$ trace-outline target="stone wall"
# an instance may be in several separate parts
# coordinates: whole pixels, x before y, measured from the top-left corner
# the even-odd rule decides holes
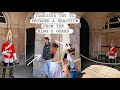
[[[35,31],[35,54],[42,55],[44,43],[43,44],[43,40],[45,36],[44,34],[37,34]],[[34,77],[38,77],[38,78],[42,76],[40,76],[43,72],[43,63],[41,62],[40,61],[42,61],[42,56],[39,60],[39,61],[34,60],[36,61],[33,62],[33,75]],[[36,29],[35,30],[41,27],[38,26],[34,28]],[[36,56],[34,57],[36,58]],[[45,76],[45,75],[44,74],[44,76]]]
[[[22,62],[26,61],[25,60],[25,53],[26,55],[25,48],[26,48],[25,41],[26,41],[25,38],[26,40],[25,36],[26,32],[25,34],[25,29],[18,29],[18,56],[19,54],[18,58],[19,56],[19,61]],[[24,62],[23,64],[25,64]]]
[[[6,38],[5,39],[6,35],[7,29],[3,28],[0,28],[0,53],[2,50],[2,44],[5,42]],[[3,56],[4,55],[0,54],[0,62],[3,60]]]
[[[110,46],[111,40],[114,40],[114,45],[115,47],[119,47],[119,48],[117,48],[118,57],[120,57],[120,41],[119,37],[120,39],[120,29],[119,28],[117,29],[109,29],[109,32],[108,30],[104,30],[104,33],[103,31],[101,36],[102,38],[101,42],[102,40],[101,45],[104,46]],[[107,47],[105,48],[106,47],[102,48],[101,52],[102,50],[102,53],[107,53],[108,49]]]
[[[120,47],[120,38],[119,40],[120,36],[120,29],[111,29],[107,30],[103,30],[91,31],[90,34],[90,58],[96,58],[99,56],[97,55],[104,54],[106,55],[108,51],[108,47],[101,47],[104,46],[110,46],[111,40],[114,40],[114,43],[115,47]],[[117,48],[118,57],[120,57],[120,53],[119,55],[120,51],[120,48]]]
[[[100,56],[101,52],[101,32],[99,31],[91,31],[90,34],[90,40],[89,49],[90,47],[89,52],[89,57],[92,58],[97,58],[99,54]]]
[[[70,43],[71,43],[73,48],[75,48],[75,60],[78,59],[80,60],[76,62],[75,61],[76,68],[77,66],[78,71],[81,71],[81,64],[80,51],[80,30],[81,24],[79,23],[77,24],[70,24],[70,28],[74,30],[73,34],[70,34]],[[76,14],[76,18],[80,19],[82,14],[82,11],[81,13],[79,12],[73,12]]]
[[[78,29],[75,25],[74,32],[74,33],[70,35],[70,43],[71,43],[73,48],[75,48],[75,59],[80,59],[80,28],[78,26]],[[81,68],[81,59],[80,61],[76,63],[77,67],[77,69],[78,67],[80,72]],[[77,64],[78,63],[80,64]]]

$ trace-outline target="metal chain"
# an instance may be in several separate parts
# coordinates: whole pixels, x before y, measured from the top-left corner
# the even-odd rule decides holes
[[[120,65],[120,63],[108,63],[96,61],[89,58],[81,54],[79,55],[87,60],[97,63],[107,65]]]
[[[15,65],[15,64],[12,66],[6,66],[8,67],[0,66],[0,67],[5,68],[9,68],[18,66],[22,65],[28,61],[34,56],[36,55],[34,53],[32,56],[25,61],[19,64]],[[46,61],[42,60],[38,62],[46,63]]]
[[[81,54],[79,55],[84,58],[85,58],[85,59],[96,63],[108,65],[120,65],[120,63],[115,63],[117,64],[112,63],[108,63],[96,61],[86,57],[87,56],[85,56]],[[110,76],[106,75],[103,74],[89,68],[87,69],[89,70],[99,74],[109,78],[112,78]]]
[[[15,67],[21,65],[22,65],[31,59],[34,55],[34,53],[32,56],[25,61],[21,63],[16,65],[14,64],[13,66],[9,66],[5,67],[4,66],[0,66],[2,68],[8,68]]]
[[[105,65],[120,65],[120,63],[105,63],[105,62],[94,61],[96,60],[91,59],[81,54],[80,54],[80,56],[90,61],[95,62],[95,63],[99,63],[99,64],[105,64]],[[10,66],[10,67],[15,67],[23,64],[25,63],[31,59],[31,57],[36,56],[33,54],[30,58],[23,62],[21,63],[13,66]],[[81,59],[78,59],[73,62],[75,62]],[[39,62],[42,62],[45,63],[45,61],[39,61]],[[9,66],[8,67],[4,67],[4,68],[9,68]],[[55,61],[55,62],[59,62],[59,61]],[[60,62],[62,62],[61,60]]]

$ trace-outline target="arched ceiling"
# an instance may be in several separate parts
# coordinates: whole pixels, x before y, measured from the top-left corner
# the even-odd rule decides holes
[[[120,13],[118,12],[74,12],[77,16],[79,18],[83,17],[88,23],[91,31],[92,30],[102,29],[105,24],[106,20],[112,16],[116,15],[120,15]],[[12,24],[18,24],[25,25],[29,23],[29,19],[33,14],[34,13],[36,12],[7,12],[10,18],[9,19]]]

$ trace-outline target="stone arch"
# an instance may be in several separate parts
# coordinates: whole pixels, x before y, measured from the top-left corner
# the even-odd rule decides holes
[[[94,27],[91,25],[93,23],[93,20],[91,20],[91,17],[93,12],[85,12],[81,15],[81,17],[80,17],[81,20],[81,17],[84,18],[88,24],[89,27],[89,30],[92,30]],[[91,21],[92,21],[92,22]]]
[[[28,28],[35,27],[35,25],[34,24],[30,24],[29,20],[31,16],[32,17],[35,12],[29,12],[26,17],[25,22],[26,27]]]
[[[28,22],[29,18],[36,12],[29,12],[26,17],[25,24],[26,24],[30,23]]]
[[[2,13],[5,17],[6,23],[9,24],[10,24],[11,20],[9,15],[8,12],[2,12]]]
[[[90,52],[89,45],[90,42],[89,41],[90,36],[89,38],[90,34],[90,33],[88,21],[86,18],[87,17],[81,16],[80,20],[81,22],[81,26],[79,34],[80,33],[79,39],[80,37],[80,54],[81,54],[89,58],[89,54],[90,55],[89,53]],[[84,64],[84,59],[85,58],[81,57],[81,66],[85,65]],[[83,67],[80,68],[83,69]]]
[[[27,13],[20,13],[18,20],[18,24],[22,26],[23,25],[25,25],[25,21]]]
[[[90,22],[89,19],[87,19],[84,15],[84,13],[80,18],[81,20],[81,18],[85,19],[85,20],[88,24],[88,26],[90,26]]]
[[[120,17],[120,13],[116,13],[109,15],[109,12],[108,15],[105,19],[103,23],[103,26],[101,27],[104,27],[106,23],[109,19],[111,19],[115,17]]]
[[[11,26],[9,26],[11,22],[11,19],[8,12],[2,12],[3,16],[4,15],[6,23],[0,25],[0,27],[5,28],[9,28]]]

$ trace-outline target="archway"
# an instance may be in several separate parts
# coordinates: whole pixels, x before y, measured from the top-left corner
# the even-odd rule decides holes
[[[26,29],[26,60],[28,60],[28,62],[26,64],[28,64],[28,62],[30,62],[32,59],[34,59],[34,56],[33,55],[34,55],[34,48],[35,48],[35,28],[28,28],[28,29]],[[31,63],[29,66],[33,66],[33,63]],[[28,59],[30,59],[30,61]],[[31,57],[32,56],[32,57]],[[31,58],[31,59],[30,58]]]
[[[25,26],[26,24],[25,37],[25,45],[26,51],[25,49],[26,56],[25,54],[26,58],[25,56],[26,64],[26,65],[31,61],[34,59],[35,49],[35,26],[31,24],[30,24],[29,20],[30,22],[31,17],[33,17],[34,12],[32,12],[28,13],[28,15],[26,17]],[[28,65],[32,67],[33,67],[33,62]]]
[[[82,17],[81,16],[80,23],[81,21],[80,35],[80,53],[85,56],[88,57],[89,57],[89,26],[86,20]],[[83,64],[84,66],[85,59],[81,57],[81,69],[83,69]]]

